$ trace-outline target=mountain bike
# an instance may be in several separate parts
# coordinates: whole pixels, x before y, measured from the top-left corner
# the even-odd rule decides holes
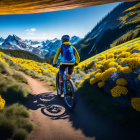
[[[72,79],[68,79],[67,75],[68,73],[68,68],[66,68],[63,75],[63,93],[61,93],[61,84],[59,82],[59,72],[57,73],[56,80],[57,94],[59,98],[64,92],[64,100],[68,108],[71,110],[74,108],[77,102],[77,95],[76,88]]]

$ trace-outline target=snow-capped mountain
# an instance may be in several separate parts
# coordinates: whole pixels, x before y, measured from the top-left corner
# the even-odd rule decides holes
[[[8,48],[13,49],[26,49],[27,47],[31,47],[25,43],[22,39],[15,35],[11,36],[13,35],[9,35],[2,44],[2,48],[6,49],[10,49]]]
[[[80,40],[80,38],[76,36],[72,36],[70,40],[71,44],[73,44],[73,45],[79,42]]]
[[[28,41],[27,40],[25,41],[29,44],[27,45],[33,46],[33,45],[40,49],[48,51],[48,52],[45,57],[54,56],[57,50],[61,45],[62,44],[61,40],[60,40],[56,38],[52,39],[54,40],[48,40],[40,42],[36,41],[30,41],[32,40]],[[72,36],[70,40],[71,44],[74,45],[74,44],[79,42],[80,40],[80,38],[76,36]]]
[[[42,45],[42,42],[40,41],[35,41],[29,40],[25,40],[26,43],[31,46],[36,48],[37,47]]]
[[[11,36],[13,35],[9,35],[4,41],[1,46],[1,48],[6,49],[21,50],[27,51],[32,53],[42,58],[46,57],[45,56],[48,52],[47,50],[39,49],[40,48],[35,48],[28,44],[20,38],[17,36],[15,35]]]
[[[0,39],[0,46],[4,41],[4,40],[1,36]]]
[[[48,41],[47,42],[48,44],[45,44],[45,45],[41,47],[41,49],[48,50],[48,55],[47,53],[46,57],[53,56],[54,56],[57,50],[62,44],[61,40],[57,40],[53,41],[51,43],[51,40],[49,44]]]
[[[53,40],[39,41],[26,40],[22,40],[22,39],[15,35],[9,35],[5,40],[2,38],[0,38],[0,47],[4,49],[22,50],[30,52],[42,58],[45,58],[50,56],[54,56],[59,46],[61,46],[62,43],[60,39],[54,38]],[[79,37],[75,36],[71,37],[71,41],[70,39],[71,44],[73,44],[77,43],[80,39]]]

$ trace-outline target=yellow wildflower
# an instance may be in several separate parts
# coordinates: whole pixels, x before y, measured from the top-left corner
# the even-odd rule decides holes
[[[140,81],[140,75],[139,73],[138,78]]]
[[[109,68],[114,66],[115,67],[119,66],[118,65],[118,63],[114,62],[110,62],[108,65]]]
[[[126,87],[117,85],[117,86],[111,89],[111,93],[113,97],[119,97],[121,94],[125,95],[129,92],[128,91]]]
[[[123,53],[119,54],[117,58],[125,58],[127,57],[132,53],[128,52],[121,52]]]
[[[137,57],[133,58],[128,58],[124,59],[122,63],[124,64],[128,64],[129,66],[129,67],[133,69],[134,68],[138,68],[136,67],[140,66],[140,57]]]
[[[90,78],[90,74],[87,74],[85,78],[84,77],[85,80]]]
[[[104,86],[105,82],[103,81],[99,82],[98,83],[98,87],[100,88]]]
[[[115,68],[110,68],[108,69],[101,74],[101,78],[99,78],[103,81],[108,80],[108,79],[110,76],[111,75],[116,71],[118,70]]]
[[[109,53],[108,55],[107,53],[107,59],[114,58],[114,54],[113,53]]]
[[[90,81],[91,86],[92,85],[96,83],[97,82],[95,78],[91,78]]]
[[[106,56],[104,55],[102,55],[98,57],[98,61],[100,58],[101,60],[106,59]]]
[[[124,86],[128,84],[126,80],[123,78],[119,78],[118,80],[117,78],[116,84],[120,86]]]
[[[101,79],[101,72],[100,74],[99,72],[95,74],[95,78],[97,82],[98,81]]]
[[[0,110],[3,110],[5,105],[5,100],[1,98],[3,97],[0,96]]]
[[[122,67],[121,71],[126,74],[129,73],[133,72],[132,71],[132,69],[128,66],[124,67]]]
[[[140,98],[136,97],[135,98],[131,98],[131,105],[133,108],[134,109],[137,111],[140,111]]]

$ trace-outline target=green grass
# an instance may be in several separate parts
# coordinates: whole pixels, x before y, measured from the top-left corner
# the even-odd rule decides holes
[[[27,139],[28,134],[34,129],[34,125],[30,122],[29,121],[30,114],[29,111],[20,103],[24,103],[25,98],[27,97],[30,92],[31,91],[27,88],[26,88],[25,84],[28,84],[27,79],[21,74],[13,70],[13,69],[20,70],[25,70],[25,69],[14,63],[6,57],[4,57],[7,63],[9,63],[10,67],[10,68],[5,65],[4,63],[0,62],[0,94],[2,97],[6,102],[6,108],[5,106],[4,110],[0,111],[0,139],[6,140],[7,139],[23,140]]]
[[[15,71],[14,70],[14,74],[12,75],[15,79],[16,81],[21,82],[27,84],[28,84],[28,82],[26,78],[21,74]]]
[[[34,125],[30,122],[29,123],[28,117],[29,119],[30,115],[28,111],[23,105],[18,104],[14,104],[10,106],[4,108],[4,110],[0,112],[0,133],[1,131],[0,136],[0,138],[5,139],[14,139],[23,140],[27,139],[28,134],[34,129]]]
[[[5,108],[3,112],[6,118],[12,118],[19,117],[20,119],[20,117],[24,118],[28,118],[30,115],[30,114],[27,110],[23,105],[15,104],[10,106],[9,105],[6,109]]]
[[[21,128],[17,130],[13,138],[13,140],[26,140],[28,136],[28,132],[25,130]]]
[[[10,75],[10,71],[8,70],[10,70],[4,63],[0,61],[0,73]]]
[[[1,119],[0,123],[0,138],[4,139],[9,138],[11,138],[15,130],[15,125],[13,121],[5,119],[4,117],[1,118],[1,116],[2,116],[0,113],[0,119]]]
[[[0,66],[1,73],[0,74],[0,93],[5,100],[6,100],[7,104],[9,104],[17,102],[22,102],[27,96],[30,92],[31,91],[22,84],[25,83],[27,84],[27,79],[25,77],[9,68],[4,64],[0,62],[1,65]]]
[[[5,77],[1,75],[0,76],[0,93],[4,99],[5,99],[7,104],[11,104],[13,103],[20,102],[24,101],[24,100],[30,92],[30,90],[23,85],[23,84],[15,82],[11,77]]]
[[[80,70],[78,70],[78,73],[80,77],[84,78],[86,75],[84,71]]]
[[[49,74],[51,73],[45,73],[42,75],[41,75],[38,73],[32,70],[24,68],[10,60],[8,57],[5,56],[3,57],[10,66],[11,69],[14,69],[18,71],[22,71],[26,74],[32,77],[33,78],[39,79],[39,80],[47,82],[45,83],[50,86],[50,90],[55,90],[56,86],[55,88],[55,76],[51,77],[53,76]],[[26,83],[27,85],[27,80],[21,75],[14,72],[12,73],[14,73],[13,76],[14,79],[20,82]]]

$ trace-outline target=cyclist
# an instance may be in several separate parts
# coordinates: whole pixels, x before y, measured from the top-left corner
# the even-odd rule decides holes
[[[61,94],[63,91],[62,86],[63,88],[63,75],[66,68],[68,67],[68,79],[71,79],[71,75],[73,71],[74,65],[78,65],[79,61],[80,63],[80,58],[78,53],[75,47],[71,45],[70,41],[69,43],[70,38],[69,35],[63,35],[61,39],[62,41],[62,45],[59,47],[53,60],[53,66],[56,66],[56,62],[60,54],[61,54],[61,61],[59,71],[59,83],[61,84],[60,88],[61,86]]]

